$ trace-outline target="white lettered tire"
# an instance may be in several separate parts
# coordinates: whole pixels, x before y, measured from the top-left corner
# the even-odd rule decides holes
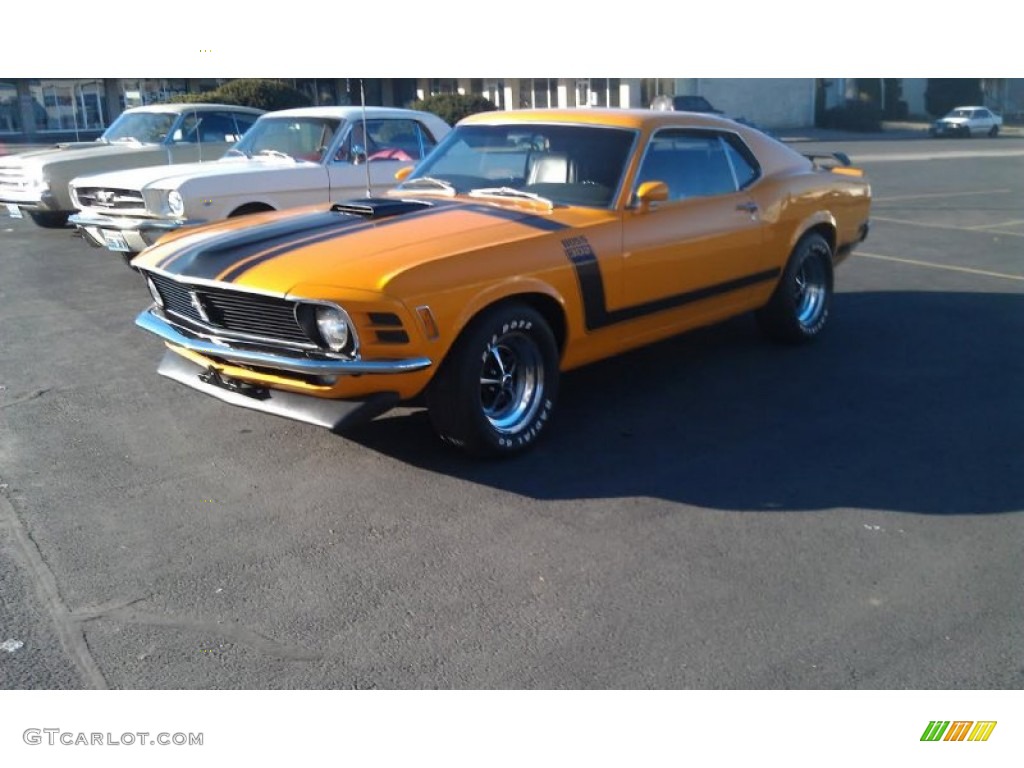
[[[831,308],[833,288],[833,268],[831,248],[827,240],[818,233],[812,232],[804,236],[795,247],[771,298],[766,306],[756,312],[756,316],[761,328],[766,335],[775,340],[795,344],[811,341],[821,333],[827,322]]]
[[[435,430],[444,440],[478,456],[509,456],[530,448],[546,429],[555,403],[559,380],[559,360],[557,343],[549,325],[539,312],[524,303],[510,302],[487,309],[469,324],[452,348],[427,392],[428,411]]]

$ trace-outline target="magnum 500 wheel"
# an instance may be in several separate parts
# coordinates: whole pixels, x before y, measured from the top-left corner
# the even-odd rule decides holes
[[[817,337],[823,329],[829,316],[833,287],[833,269],[831,248],[826,240],[819,234],[813,233],[802,238],[794,249],[777,286],[768,304],[756,313],[757,320],[765,334],[776,340],[788,343],[804,343]]]
[[[555,402],[559,379],[558,349],[553,333],[542,315],[525,304],[509,303],[487,310],[470,323],[453,347],[427,392],[429,415],[436,431],[445,440],[479,456],[512,455],[532,446],[547,424]]]

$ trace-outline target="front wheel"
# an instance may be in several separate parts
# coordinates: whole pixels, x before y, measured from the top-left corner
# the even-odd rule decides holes
[[[755,313],[759,324],[766,335],[776,340],[788,343],[804,343],[816,338],[822,331],[828,319],[833,289],[833,270],[831,249],[827,241],[820,234],[812,233],[801,239],[793,251],[777,286],[768,304]]]
[[[45,228],[62,228],[67,224],[69,213],[61,211],[28,211],[29,215],[36,225]]]
[[[993,125],[987,134],[991,137],[996,137],[999,132],[999,126]]]
[[[539,312],[525,304],[509,303],[487,310],[471,322],[452,348],[426,393],[428,411],[435,430],[442,439],[478,456],[506,456],[518,453],[532,446],[545,427],[551,415],[559,383],[559,364],[557,343],[547,322]]]

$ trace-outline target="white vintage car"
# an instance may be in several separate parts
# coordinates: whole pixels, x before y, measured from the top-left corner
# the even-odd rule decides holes
[[[217,162],[93,175],[71,181],[72,200],[80,212],[70,218],[90,244],[129,255],[139,252],[170,230],[240,215],[368,196],[396,185],[395,172],[420,160],[451,128],[434,114],[398,108],[342,106],[292,109],[264,114],[234,146]]]
[[[69,196],[68,182],[81,175],[147,166],[164,166],[220,158],[253,124],[263,110],[219,104],[157,104],[129,109],[122,113],[96,141],[69,143],[4,157],[0,161],[0,201],[11,218],[22,218],[26,212],[37,225],[50,228],[63,227],[75,209]]]

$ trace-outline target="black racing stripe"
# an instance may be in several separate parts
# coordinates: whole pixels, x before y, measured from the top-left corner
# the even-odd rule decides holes
[[[320,236],[301,243],[301,247],[309,246],[323,243],[361,231],[391,225],[438,214],[446,210],[447,206],[440,205],[427,209],[377,220],[371,219],[359,219],[347,227],[327,232]],[[222,278],[224,282],[232,282],[251,269],[268,261],[291,252],[295,249],[294,244],[284,244],[236,267]]]
[[[173,262],[183,257],[192,249],[206,250],[218,247],[224,244],[238,245],[248,243],[254,238],[260,238],[269,237],[286,232],[303,230],[309,227],[310,217],[321,217],[325,214],[321,212],[303,216],[300,221],[290,217],[285,221],[271,222],[255,226],[242,232],[235,230],[221,233],[198,243],[173,252],[158,263],[157,267],[163,269],[169,268]]]
[[[782,270],[774,268],[753,274],[631,306],[609,311],[606,306],[604,286],[597,258],[586,238],[578,237],[563,240],[563,245],[576,273],[583,301],[585,325],[588,332],[674,308],[770,280],[778,276]]]
[[[569,228],[569,225],[564,224],[550,218],[524,212],[478,204],[467,204],[464,209],[532,227],[544,231],[559,231]]]
[[[212,239],[204,240],[178,251],[173,257],[159,265],[166,270],[178,275],[197,278],[213,278],[236,263],[261,251],[288,242],[292,242],[322,230],[333,231],[362,222],[358,217],[326,212],[318,212],[281,221],[257,225],[243,230],[234,230]]]

